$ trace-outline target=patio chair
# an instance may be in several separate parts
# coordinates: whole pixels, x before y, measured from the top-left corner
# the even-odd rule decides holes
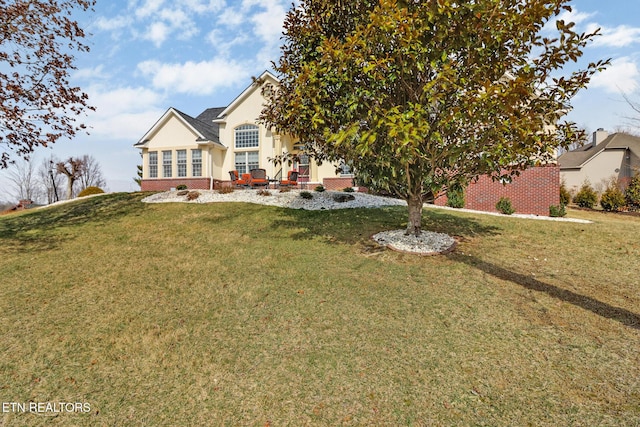
[[[287,175],[287,179],[281,180],[279,182],[279,186],[284,187],[297,186],[298,171],[294,170],[290,171],[289,171]]]
[[[266,169],[252,169],[250,172],[250,178],[251,176],[250,185],[251,187],[262,186],[266,187],[269,183],[268,178],[266,174]]]
[[[241,180],[239,177],[238,171],[236,170],[231,170],[233,171],[229,171],[230,177],[233,185],[237,187],[245,187],[249,185],[249,180],[246,179],[248,175],[250,178],[250,174],[243,174]]]

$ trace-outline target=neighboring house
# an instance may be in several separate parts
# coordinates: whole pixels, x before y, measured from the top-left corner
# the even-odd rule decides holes
[[[276,165],[268,159],[286,153],[301,154],[302,146],[289,137],[275,134],[257,121],[266,100],[261,94],[262,83],[278,84],[277,78],[268,72],[264,72],[254,83],[248,87],[229,105],[225,107],[207,109],[194,118],[174,108],[169,108],[135,146],[142,150],[143,164],[142,191],[161,191],[170,189],[182,184],[194,189],[208,189],[215,188],[230,180],[229,171],[236,170],[241,174],[255,168],[265,169],[270,178],[286,177],[288,171],[294,169],[299,171],[299,182],[307,185],[312,189],[314,185],[323,184],[329,189],[340,189],[353,185],[352,176],[348,174],[344,176],[336,175],[335,164],[324,163],[320,166],[302,154],[299,162],[292,164]]]
[[[613,178],[625,184],[640,167],[640,138],[624,133],[615,133],[610,135],[602,129],[598,129],[593,135],[591,143],[577,149],[570,151],[559,156],[558,161],[560,168],[560,175],[568,190],[578,190],[586,180],[598,191],[602,191],[606,188],[606,184]]]

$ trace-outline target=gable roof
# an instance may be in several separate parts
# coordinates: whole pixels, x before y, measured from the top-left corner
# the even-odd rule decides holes
[[[622,150],[628,149],[637,156],[640,157],[640,137],[636,137],[625,133],[616,133],[609,136],[597,145],[590,144],[565,153],[558,157],[558,162],[561,169],[579,169],[603,151]]]
[[[216,112],[225,108],[211,108],[206,110],[197,117],[199,118],[194,118],[172,107],[170,107],[156,123],[152,127],[134,146],[140,148],[144,147],[149,141],[150,136],[163,126],[168,121],[170,117],[174,116],[194,132],[198,136],[196,142],[210,142],[223,148],[227,148],[219,141],[219,125],[206,119],[213,116]]]
[[[258,90],[261,88],[255,83],[266,80],[271,80],[275,83],[278,83],[280,81],[273,74],[268,71],[264,71],[258,78],[254,78],[253,82],[237,97],[225,108],[221,111],[216,119],[214,119],[214,122],[224,122],[224,117],[228,115],[232,111],[240,104],[251,94],[256,90]]]

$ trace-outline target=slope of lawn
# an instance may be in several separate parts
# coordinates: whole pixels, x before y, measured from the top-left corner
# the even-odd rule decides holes
[[[79,402],[89,404],[89,413],[36,414],[4,409],[0,414],[0,426],[59,425],[90,426],[288,425],[575,426],[640,426],[640,218],[573,211],[569,214],[595,221],[591,224],[526,220],[438,210],[424,211],[425,228],[457,236],[457,251],[445,256],[420,257],[379,249],[368,237],[380,230],[400,228],[406,216],[404,208],[306,211],[242,204],[143,204],[141,194],[114,194],[0,218],[0,402]]]

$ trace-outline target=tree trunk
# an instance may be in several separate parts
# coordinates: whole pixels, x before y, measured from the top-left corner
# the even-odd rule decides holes
[[[71,176],[68,176],[66,197],[68,201],[72,199],[73,189],[73,185],[75,181]]]
[[[423,201],[421,196],[412,196],[406,199],[408,207],[408,223],[405,235],[415,234],[415,236],[419,236],[421,233],[421,223],[422,215]]]

